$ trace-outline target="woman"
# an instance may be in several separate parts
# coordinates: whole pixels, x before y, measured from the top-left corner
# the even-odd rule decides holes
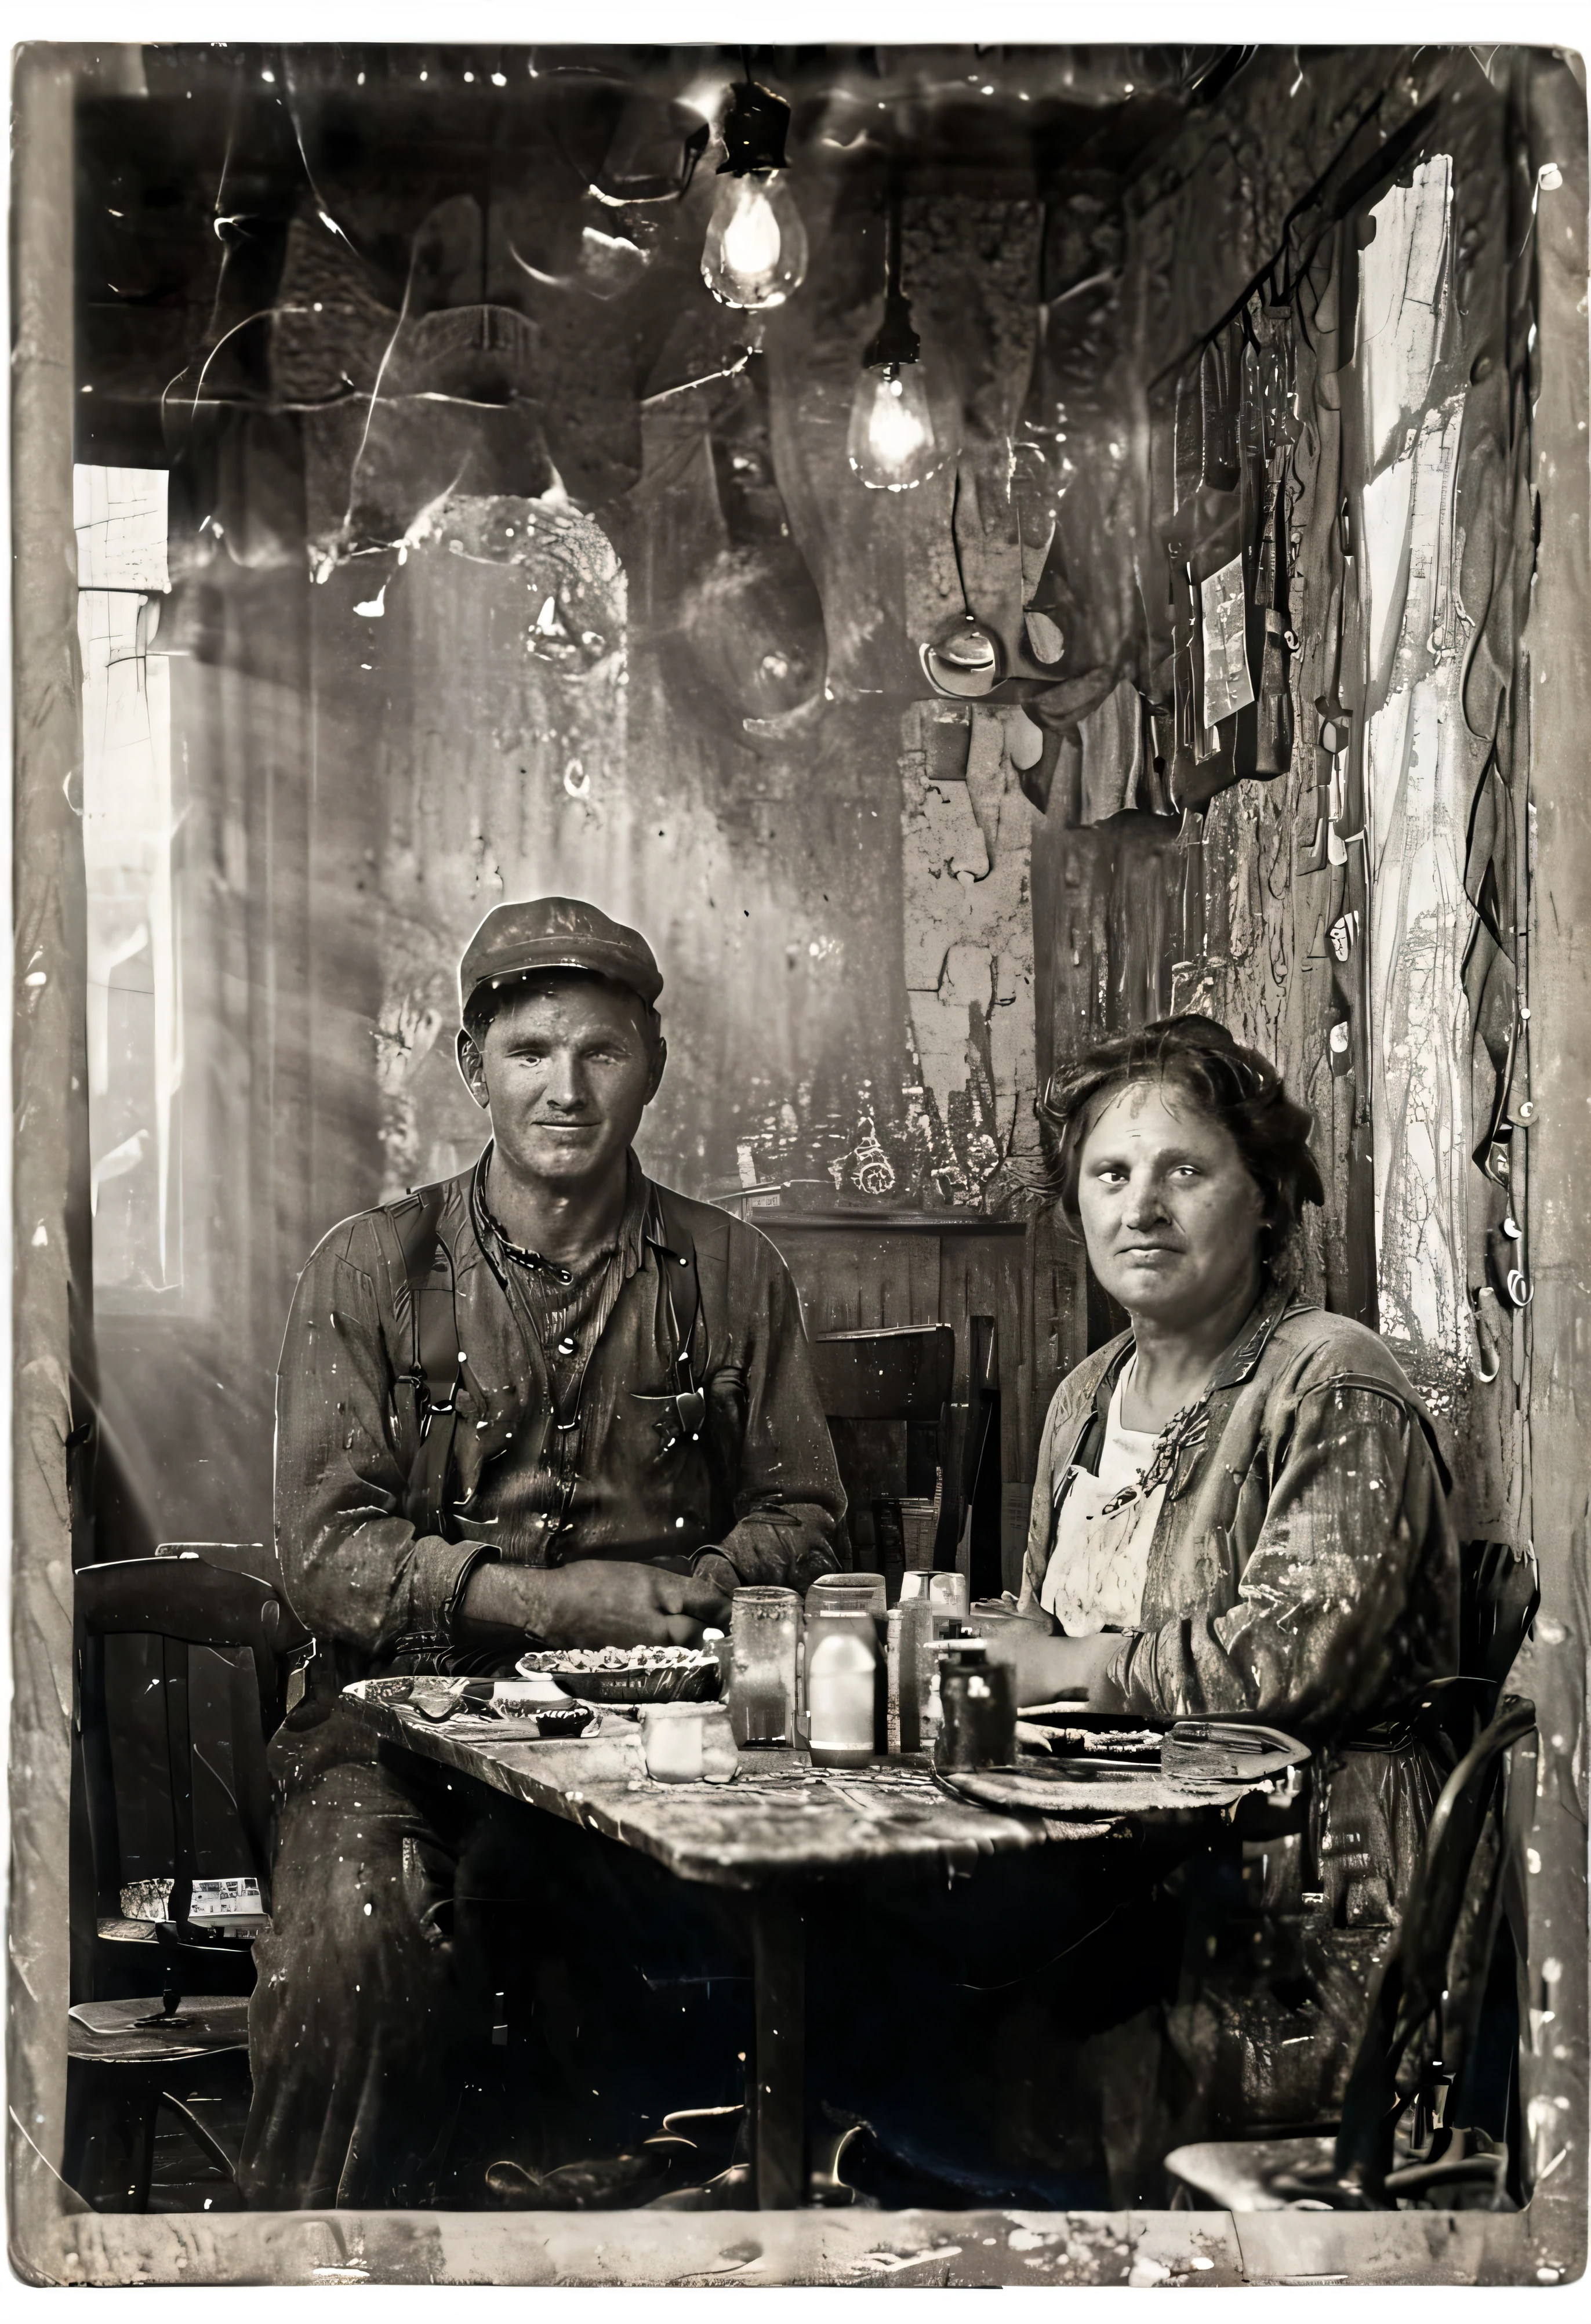
[[[1297,1296],[1295,1243],[1301,1204],[1325,1199],[1307,1140],[1312,1117],[1289,1098],[1273,1065],[1207,1018],[1183,1015],[1097,1046],[1054,1079],[1040,1111],[1051,1190],[1103,1286],[1127,1314],[1130,1328],[1074,1369],[1055,1393],[1041,1443],[1020,1609],[1043,1622],[1018,1657],[1018,1692],[1025,1702],[1085,1691],[1092,1706],[1157,1717],[1244,1714],[1309,1739],[1322,1753],[1312,1846],[1292,1852],[1291,1883],[1338,1924],[1387,1922],[1418,1853],[1440,1771],[1418,1742],[1384,1750],[1388,1721],[1415,1707],[1421,1688],[1457,1667],[1458,1559],[1439,1454],[1416,1394],[1377,1335]]]
[[[1080,1843],[1007,1862],[1003,1886],[969,1883],[966,1931],[952,1930],[944,1897],[897,1935],[871,1900],[869,1932],[888,1970],[859,1978],[855,1945],[813,1946],[813,1959],[839,1960],[845,1991],[812,2013],[857,2070],[857,2102],[890,2153],[977,2200],[1117,2204],[1160,2199],[1160,2160],[1176,2144],[1235,2129],[1329,2118],[1363,2015],[1366,1981],[1391,1931],[1400,1870],[1417,1861],[1439,1773],[1422,1742],[1384,1727],[1457,1658],[1457,1555],[1438,1465],[1413,1390],[1375,1333],[1297,1297],[1293,1242],[1301,1204],[1324,1195],[1306,1140],[1311,1121],[1266,1062],[1207,1019],[1185,1016],[1095,1047],[1053,1082],[1041,1111],[1052,1193],[1132,1327],[1078,1366],[1055,1394],[1041,1444],[1020,1615],[994,1630],[1026,1703],[1066,1693],[1145,1717],[1245,1713],[1318,1748],[1308,1829],[1246,1844],[1235,1831],[1173,1870],[1148,1847],[1083,1858]],[[986,1967],[984,1950],[1030,1941],[1046,1958]],[[901,2022],[933,2024],[931,2046],[900,2048]]]
[[[1246,1716],[1306,1739],[1316,1755],[1303,1827],[1242,1844],[1235,1833],[1179,1868],[1138,1918],[1170,1913],[1183,1967],[1159,2003],[1102,2030],[1071,2070],[1074,2107],[1096,2089],[1115,2201],[1158,2186],[1160,2156],[1182,2139],[1329,2118],[1338,2107],[1375,1964],[1386,1953],[1445,1770],[1443,1756],[1414,1719],[1422,1692],[1458,1664],[1458,1557],[1439,1455],[1415,1392],[1376,1334],[1298,1296],[1296,1243],[1301,1204],[1325,1199],[1307,1140],[1312,1120],[1268,1062],[1207,1018],[1184,1015],[1096,1046],[1055,1078],[1040,1109],[1050,1191],[1130,1328],[1078,1365],[1055,1393],[1041,1443],[1014,1655],[1021,1702],[1085,1693],[1091,1706],[1163,1720],[1189,1715]]]

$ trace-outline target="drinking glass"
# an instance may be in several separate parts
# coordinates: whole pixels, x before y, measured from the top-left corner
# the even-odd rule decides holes
[[[781,1587],[758,1586],[737,1589],[731,1602],[730,1698],[731,1723],[737,1745],[787,1744],[793,1741],[800,1602],[796,1591]]]

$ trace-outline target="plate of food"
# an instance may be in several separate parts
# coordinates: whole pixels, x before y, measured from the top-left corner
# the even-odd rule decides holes
[[[550,1677],[569,1694],[597,1702],[630,1703],[710,1700],[720,1692],[719,1658],[709,1649],[671,1646],[646,1646],[628,1648],[612,1647],[535,1651],[521,1656],[516,1667],[522,1678]]]
[[[1309,1761],[1310,1747],[1274,1729],[1249,1720],[1199,1719],[1175,1720],[1167,1729],[1149,1726],[1123,1714],[1104,1714],[1054,1704],[1024,1708],[1018,1721],[1018,1741],[1050,1755],[1050,1761],[1073,1772],[1081,1780],[1098,1780],[1101,1770],[1112,1768],[1151,1768],[1199,1781],[1239,1782],[1276,1776]]]

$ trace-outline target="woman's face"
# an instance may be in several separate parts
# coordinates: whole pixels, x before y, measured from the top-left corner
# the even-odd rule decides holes
[[[1201,1324],[1225,1305],[1256,1290],[1265,1200],[1228,1130],[1203,1114],[1185,1093],[1159,1079],[1127,1084],[1107,1100],[1085,1138],[1081,1152],[1078,1200],[1090,1259],[1099,1282],[1132,1317],[1152,1321],[1163,1329]]]

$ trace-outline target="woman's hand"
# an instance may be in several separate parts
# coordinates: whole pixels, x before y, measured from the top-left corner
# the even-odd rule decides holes
[[[1014,1668],[1018,1707],[1067,1698],[1086,1702],[1090,1709],[1108,1711],[1121,1708],[1119,1697],[1105,1675],[1124,1644],[1123,1635],[1117,1631],[1077,1637],[1053,1635],[1029,1618],[1015,1618],[987,1628],[990,1661],[1007,1663]]]

